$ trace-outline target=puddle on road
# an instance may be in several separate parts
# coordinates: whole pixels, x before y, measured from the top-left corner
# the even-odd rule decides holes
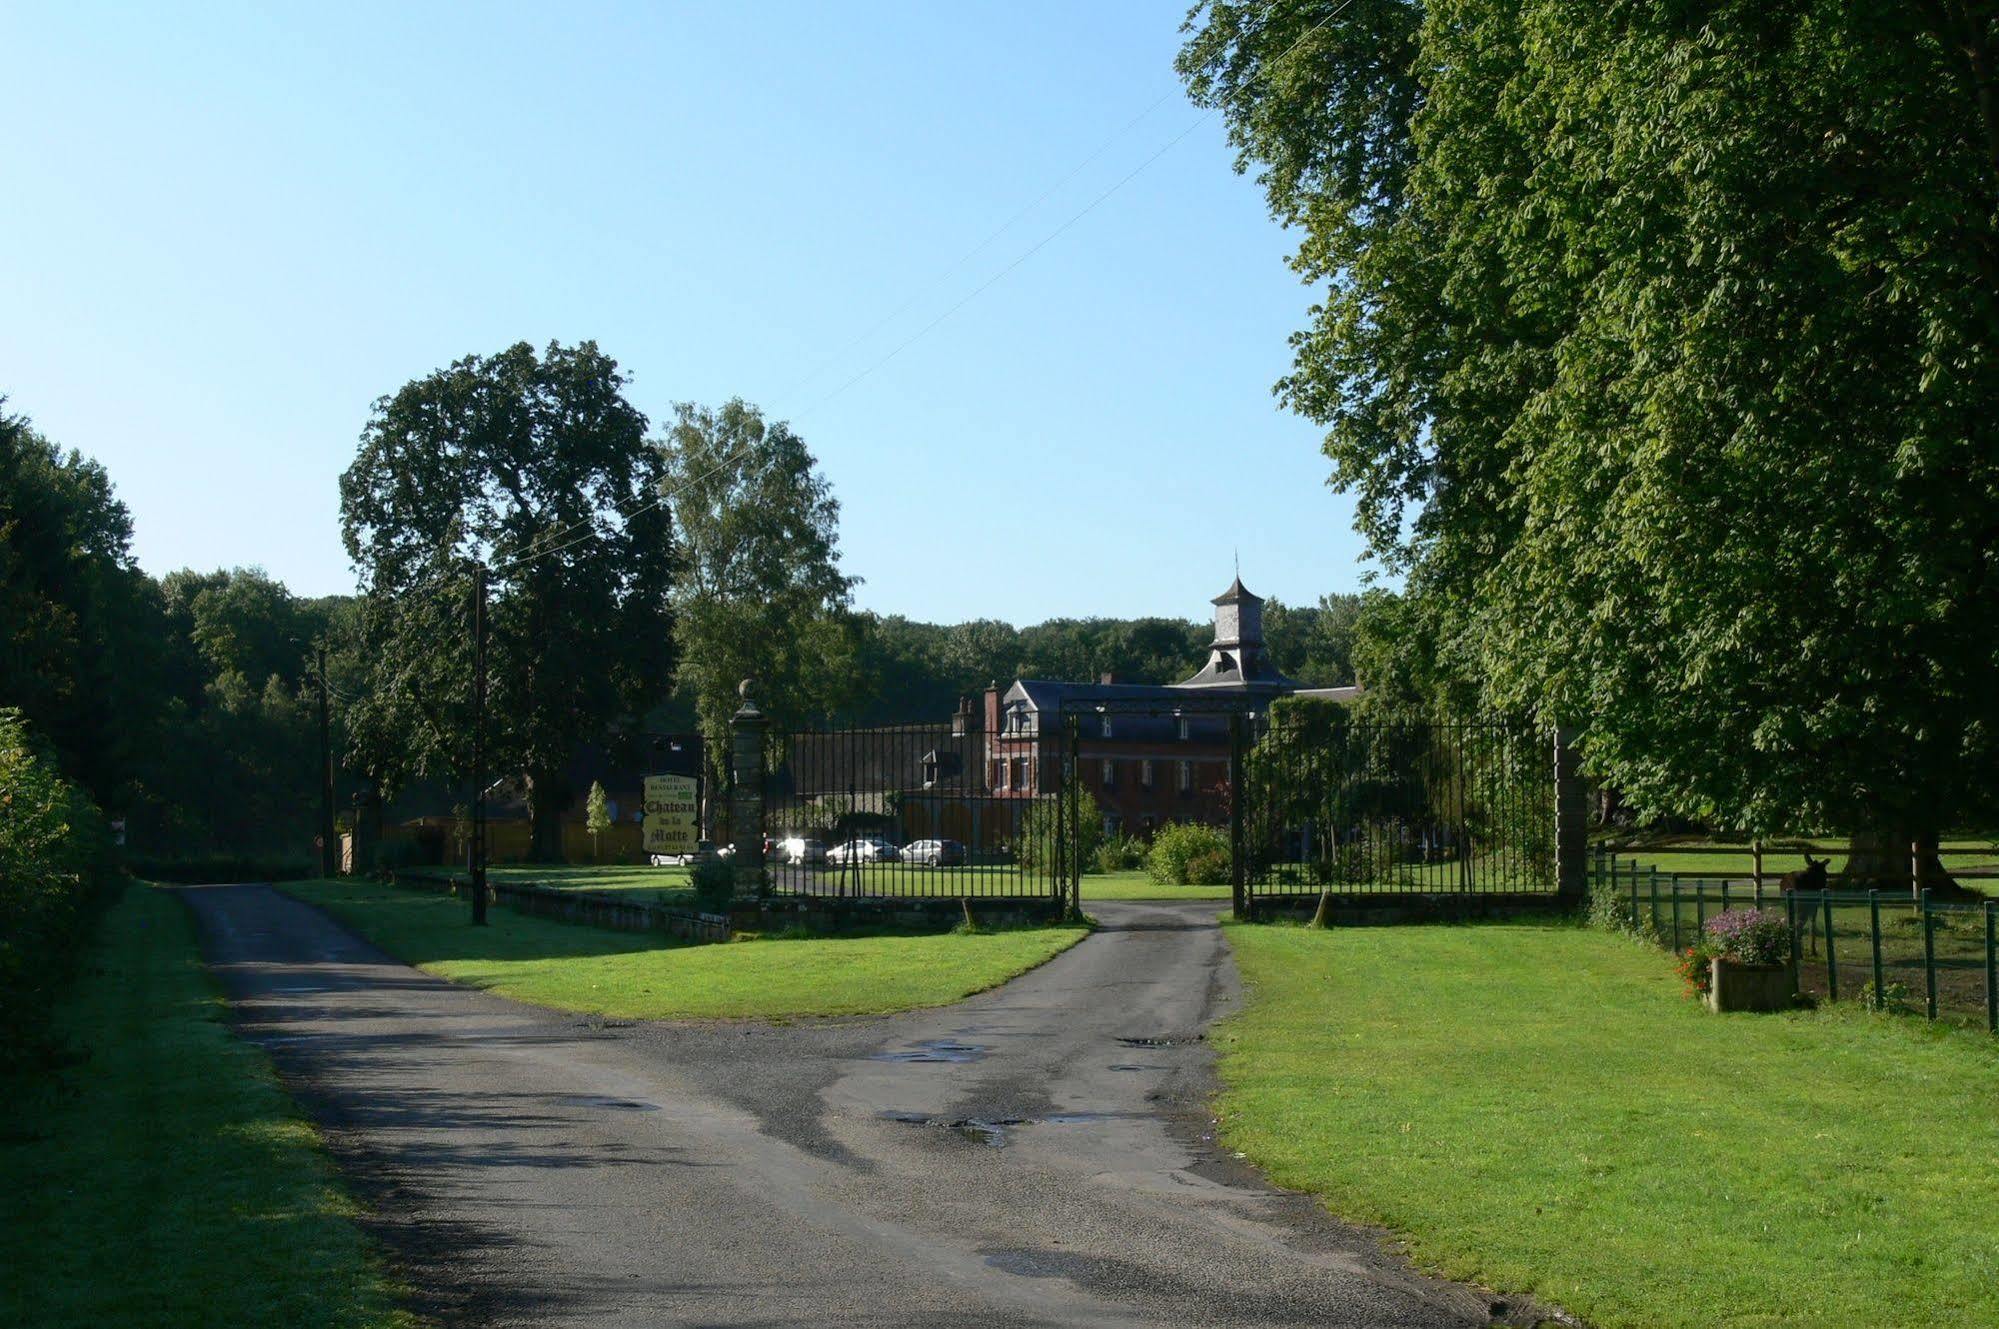
[[[573,1095],[559,1100],[566,1106],[618,1111],[651,1112],[660,1110],[659,1105],[645,1101],[597,1095]]]
[[[1141,1048],[1169,1048],[1205,1042],[1205,1034],[1195,1034],[1188,1037],[1119,1037],[1115,1041],[1128,1047]]]
[[[876,1052],[868,1059],[906,1064],[967,1063],[982,1059],[990,1051],[986,1047],[945,1039],[917,1042],[904,1050]]]
[[[888,1110],[877,1114],[878,1119],[895,1123],[928,1127],[950,1131],[974,1142],[997,1148],[1005,1148],[1009,1138],[1008,1132],[1014,1128],[1035,1125],[1075,1125],[1144,1116],[1138,1113],[1089,1111],[1061,1113],[1035,1118],[1000,1117],[996,1118],[943,1118],[917,1112]]]
[[[1172,1071],[1179,1068],[1163,1064],[1120,1063],[1110,1065],[1108,1069],[1118,1072]]]

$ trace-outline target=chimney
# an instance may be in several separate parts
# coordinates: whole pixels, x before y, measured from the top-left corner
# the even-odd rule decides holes
[[[996,681],[991,681],[985,691],[985,732],[990,735],[997,735],[1000,731],[1000,690]]]
[[[1100,673],[1097,680],[1100,685],[1115,685],[1121,681],[1113,671],[1105,671]]]

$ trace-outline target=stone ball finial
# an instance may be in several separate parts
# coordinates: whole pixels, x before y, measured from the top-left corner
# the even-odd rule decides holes
[[[744,677],[739,684],[738,691],[740,699],[745,703],[753,703],[756,695],[756,684],[753,677]]]

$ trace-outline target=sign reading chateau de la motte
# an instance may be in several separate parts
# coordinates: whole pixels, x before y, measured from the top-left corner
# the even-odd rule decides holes
[[[644,783],[643,849],[648,854],[691,854],[696,851],[698,839],[698,786],[695,777],[680,775],[646,776]]]

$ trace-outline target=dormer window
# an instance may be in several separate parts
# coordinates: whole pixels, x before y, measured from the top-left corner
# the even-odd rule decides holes
[[[1100,725],[1101,737],[1108,739],[1113,737],[1113,727],[1111,717],[1105,714],[1101,719]]]

